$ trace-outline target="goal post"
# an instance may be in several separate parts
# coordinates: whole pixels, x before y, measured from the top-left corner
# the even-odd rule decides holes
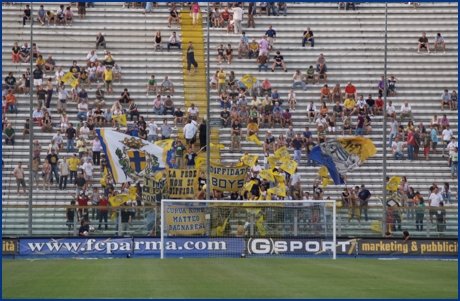
[[[335,259],[337,254],[336,223],[337,216],[335,200],[269,201],[198,200],[163,199],[161,203],[160,217],[161,231],[160,246],[161,258],[220,257],[325,257]]]

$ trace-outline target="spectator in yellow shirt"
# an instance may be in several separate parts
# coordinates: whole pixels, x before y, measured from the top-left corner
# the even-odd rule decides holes
[[[45,71],[44,70],[43,66],[45,65],[46,61],[47,60],[43,59],[42,55],[38,55],[38,57],[36,61],[36,65],[38,65],[41,71]]]
[[[220,97],[221,93],[221,92],[226,90],[226,74],[223,70],[223,68],[220,68],[220,70],[217,75],[218,77],[218,93]]]
[[[247,126],[247,137],[248,137],[254,134],[255,134],[257,138],[258,136],[259,129],[257,123],[254,122],[254,120],[250,120],[250,122]]]
[[[70,173],[70,183],[73,184],[75,184],[71,181],[74,179],[75,181],[77,177],[77,172],[79,161],[79,160],[76,155],[77,154],[73,154],[73,155],[68,161]]]
[[[47,14],[48,26],[49,28],[50,24],[50,21],[53,20],[54,20],[54,26],[56,26],[56,15],[53,11],[49,10],[48,10],[46,14]]]
[[[106,68],[107,68],[103,73],[102,77],[105,83],[105,88],[108,96],[109,95],[113,95],[113,87],[112,83],[113,77],[112,67],[109,65],[107,65]]]
[[[345,109],[345,113],[346,115],[349,111],[350,112],[349,116],[350,115],[353,113],[355,105],[356,104],[354,99],[350,98],[347,98],[344,102]]]

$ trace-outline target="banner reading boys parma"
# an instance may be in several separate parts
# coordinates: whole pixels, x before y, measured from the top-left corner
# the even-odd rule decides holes
[[[240,190],[244,185],[244,180],[246,175],[250,168],[246,166],[238,167],[227,167],[215,164],[211,164],[210,176],[211,178],[211,189],[220,191],[224,191],[235,192]]]
[[[186,235],[204,235],[206,232],[206,222],[205,218],[206,212],[206,207],[191,207],[171,206],[167,206],[165,209],[167,234]]]
[[[198,192],[198,183],[199,169],[168,169],[166,173],[167,175],[167,180],[168,194],[170,198],[195,198]]]
[[[147,141],[111,130],[101,129],[97,129],[96,131],[110,167],[114,181],[117,183],[142,181],[143,176],[151,176],[157,170],[161,170],[166,168],[170,153],[166,150]]]
[[[336,185],[345,184],[341,176],[341,175],[353,170],[360,166],[370,157],[374,156],[377,152],[377,151],[373,143],[370,139],[357,136],[355,137],[341,138],[333,139],[314,147],[311,151],[310,156],[312,160],[327,167],[330,175]]]

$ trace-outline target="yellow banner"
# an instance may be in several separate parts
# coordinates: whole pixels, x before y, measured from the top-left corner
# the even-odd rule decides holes
[[[281,162],[280,157],[276,156],[269,156],[267,159],[267,160],[269,163],[271,168],[275,168],[277,164]]]
[[[254,142],[257,145],[261,146],[262,144],[258,138],[254,133],[253,135],[247,136],[246,139],[248,141]]]
[[[195,167],[198,168],[206,164],[206,157],[196,157],[195,162]]]
[[[193,198],[197,195],[198,191],[198,183],[199,169],[167,169],[167,176],[168,194],[170,198]]]
[[[205,218],[206,212],[206,207],[190,207],[172,206],[168,206],[165,210],[166,220],[167,224],[166,226],[168,234],[183,235],[204,235],[206,232],[206,222]]]
[[[158,146],[165,149],[166,150],[170,150],[174,141],[173,139],[167,139],[165,140],[159,140],[155,142],[154,141],[154,145]]]
[[[118,116],[113,115],[112,118],[114,120],[120,124],[120,125],[127,126],[127,122],[126,115],[124,114],[122,114]]]
[[[280,160],[284,162],[290,160],[291,158],[291,156],[287,147],[285,145],[274,152],[275,156],[280,158]]]
[[[246,166],[238,167],[227,167],[219,165],[211,165],[210,174],[211,189],[222,191],[228,191],[233,192],[238,191],[244,186],[244,182],[247,172],[249,172],[250,168]]]
[[[318,175],[322,177],[327,177],[328,173],[328,168],[327,170],[326,166],[322,165],[320,169],[318,171]]]
[[[273,194],[278,196],[285,197],[286,195],[286,188],[284,184],[285,183],[280,183],[278,186],[271,188],[267,190],[267,194]]]
[[[338,138],[336,140],[341,143],[345,150],[352,154],[357,155],[360,159],[363,164],[367,158],[374,156],[377,152],[376,148],[373,143],[371,139],[358,136],[354,136],[356,137]]]
[[[113,207],[117,207],[130,200],[131,199],[129,195],[127,194],[119,194],[113,197],[109,198],[109,202]]]
[[[321,188],[325,188],[327,185],[332,184],[334,183],[333,179],[332,179],[328,177],[323,177],[322,179],[322,183]]]
[[[161,201],[161,199],[166,199],[168,198],[167,193],[167,189],[165,181],[160,181],[155,179],[155,176],[151,178],[149,177],[144,176],[143,183],[143,190],[142,194],[143,202],[146,203],[153,204],[157,203]]]
[[[218,144],[210,143],[210,147],[212,148],[219,149],[223,149],[226,147],[222,144]]]
[[[78,85],[78,81],[69,70],[61,79],[61,81],[64,82],[68,84],[73,88],[74,88]]]
[[[262,214],[256,223],[256,225],[258,229],[259,233],[261,236],[265,236],[266,234],[264,224],[263,226],[264,218]]]
[[[241,82],[243,82],[249,90],[250,89],[251,89],[254,84],[255,83],[256,83],[258,79],[256,77],[249,75],[251,74],[247,74],[241,78]]]
[[[288,160],[290,161],[284,161],[282,165],[281,163],[280,169],[281,168],[288,173],[292,175],[293,174],[294,174],[297,167],[297,162],[293,160]]]

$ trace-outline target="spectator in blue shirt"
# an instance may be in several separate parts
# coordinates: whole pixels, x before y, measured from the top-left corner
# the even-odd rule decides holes
[[[272,27],[273,26],[269,25],[269,29],[266,31],[265,36],[267,36],[268,43],[270,48],[271,51],[273,47],[273,42],[276,41],[276,31],[272,29]]]
[[[168,166],[169,164],[169,168],[173,168],[177,169],[178,168],[178,164],[177,166],[175,158],[172,158],[169,163]]]
[[[45,11],[43,5],[40,5],[40,9],[37,12],[38,20],[42,25],[43,26],[45,25],[45,21],[46,9]]]

